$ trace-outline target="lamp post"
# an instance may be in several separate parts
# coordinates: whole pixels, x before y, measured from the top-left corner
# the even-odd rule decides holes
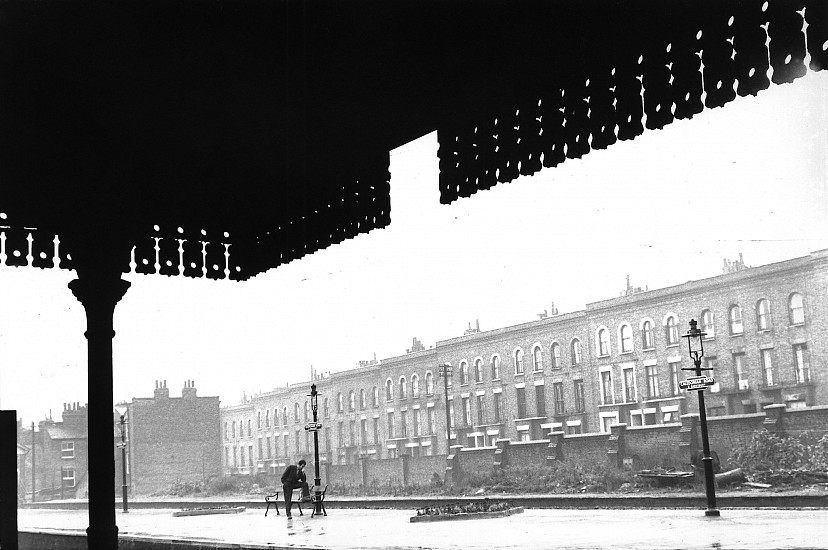
[[[315,490],[315,508],[314,517],[322,513],[321,488],[321,482],[319,464],[319,453],[318,430],[320,426],[317,421],[318,417],[318,395],[316,385],[312,383],[310,397],[314,424],[313,435],[314,444]]]
[[[447,440],[447,454],[451,454],[451,422],[449,398],[449,394],[448,389],[449,379],[452,375],[452,365],[447,362],[446,363],[439,365],[439,375],[444,379],[446,420]]]
[[[125,417],[127,410],[127,406],[116,406],[115,408],[120,417],[121,442],[116,445],[121,449],[122,459],[122,490],[123,512],[128,513],[127,487],[126,474],[126,444],[125,437],[126,433],[125,428],[126,422]]]
[[[720,516],[720,512],[717,507],[715,492],[715,481],[709,445],[706,411],[704,400],[704,389],[696,389],[698,396],[700,421],[703,449],[703,461],[707,502],[706,516]],[[702,370],[712,370],[712,368],[701,368],[701,362],[704,355],[703,344],[703,337],[707,334],[697,328],[697,322],[694,318],[689,321],[690,328],[689,332],[683,336],[688,342],[688,352],[694,364],[694,368],[685,368],[681,370],[693,370],[698,380],[702,375]]]

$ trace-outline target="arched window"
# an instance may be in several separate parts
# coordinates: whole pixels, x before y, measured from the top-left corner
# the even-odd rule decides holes
[[[475,360],[474,368],[475,382],[483,382],[483,375],[482,360],[479,358]]]
[[[407,397],[407,386],[406,379],[403,375],[399,380],[399,393],[400,399],[406,399]]]
[[[499,355],[493,355],[491,361],[492,380],[496,380],[500,379],[500,372],[501,360]]]
[[[337,395],[337,411],[340,413],[344,412],[344,397],[343,395],[340,391]]]
[[[426,395],[430,396],[434,394],[434,378],[432,372],[428,371],[426,374]]]
[[[757,330],[762,331],[771,329],[771,318],[770,305],[767,299],[762,298],[756,302],[756,314]]]
[[[247,425],[247,433],[248,437],[252,436],[252,421],[249,419],[248,418]]]
[[[274,408],[273,415],[273,423],[274,427],[278,427],[279,426],[278,413],[278,409],[276,408]]]
[[[375,385],[372,389],[372,406],[375,408],[379,406],[379,398],[378,389]]]
[[[560,346],[557,342],[553,342],[551,346],[551,354],[552,368],[560,368],[563,366],[561,360],[561,351]]]
[[[645,320],[642,325],[641,330],[642,328],[642,349],[652,349],[654,346],[653,327],[653,323],[649,320]]]
[[[606,356],[610,354],[609,331],[603,327],[598,330],[597,339],[597,343],[598,347],[597,351],[599,356]]]
[[[324,418],[328,418],[329,416],[329,402],[328,398],[325,398],[323,402],[323,414]]]
[[[714,317],[712,311],[708,309],[702,310],[701,319],[701,330],[706,333],[706,338],[711,338],[715,336],[715,330]]]
[[[515,374],[524,374],[523,356],[523,351],[519,348],[514,351],[514,362]]]
[[[295,423],[299,423],[300,421],[300,408],[298,403],[294,403],[294,419]]]
[[[419,397],[419,378],[417,374],[413,374],[411,378],[412,397],[416,398]]]
[[[234,420],[232,423],[231,429],[232,427],[232,438],[235,438],[236,436],[236,423]]]
[[[354,411],[356,407],[355,398],[355,393],[352,389],[349,393],[349,411]]]
[[[576,338],[572,340],[570,347],[571,349],[571,363],[573,366],[580,365],[582,357],[581,346],[580,340]]]
[[[304,407],[304,421],[307,422],[309,421],[309,402],[305,400]]]
[[[619,330],[619,336],[621,351],[621,353],[627,353],[633,351],[633,344],[632,331],[630,325],[626,324],[622,324]]]
[[[366,394],[364,389],[360,389],[360,394],[359,401],[360,409],[363,410],[366,408]]]
[[[462,386],[468,384],[469,378],[468,365],[465,360],[460,363],[460,382]]]
[[[386,400],[388,401],[392,401],[393,399],[393,383],[390,378],[386,382]]]
[[[271,410],[267,409],[265,415],[265,428],[270,427],[270,411]]]
[[[678,344],[679,338],[677,322],[676,318],[672,314],[666,318],[664,327],[665,329],[665,337],[667,345]]]
[[[262,427],[262,418],[261,411],[257,411],[257,428],[259,431]]]
[[[804,301],[803,296],[798,293],[792,293],[789,298],[789,320],[792,325],[801,324],[805,323]]]
[[[532,355],[533,359],[533,371],[543,371],[543,362],[542,349],[539,345],[533,346],[533,351]]]
[[[730,307],[729,312],[729,319],[730,333],[731,335],[742,334],[744,330],[742,318],[742,314],[740,306],[735,304]]]
[[[282,419],[283,425],[285,428],[288,424],[288,410],[286,406],[283,409]]]

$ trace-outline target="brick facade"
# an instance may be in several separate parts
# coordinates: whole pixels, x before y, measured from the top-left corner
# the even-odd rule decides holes
[[[783,403],[790,408],[828,404],[828,310],[828,249],[808,256],[748,269],[740,262],[722,275],[658,290],[630,289],[620,297],[587,304],[586,309],[492,330],[470,329],[462,336],[437,342],[431,350],[419,345],[406,355],[362,363],[358,368],[313,379],[320,394],[319,416],[321,461],[333,464],[355,464],[361,456],[371,459],[447,455],[446,396],[438,365],[448,363],[453,367],[448,399],[453,421],[451,444],[492,449],[500,437],[514,442],[546,441],[551,431],[563,431],[569,438],[588,433],[609,433],[612,424],[625,423],[630,445],[642,438],[655,446],[671,428],[635,431],[636,427],[673,425],[678,431],[681,415],[698,412],[696,396],[679,390],[676,384],[690,374],[681,369],[692,367],[682,336],[693,318],[709,333],[704,343],[706,360],[712,360],[717,385],[706,391],[708,414],[714,426],[718,415],[761,413],[765,405]],[[290,462],[312,457],[312,439],[304,439],[305,409],[310,382],[275,389],[221,410],[224,473],[274,472]],[[642,448],[636,454],[643,463],[656,462],[656,457]],[[739,305],[741,315],[731,331],[730,310]],[[790,300],[793,295],[802,296],[802,308]],[[278,428],[273,426],[273,411],[277,411]],[[605,349],[599,336],[606,330]],[[260,454],[258,440],[265,440]],[[652,331],[645,336],[646,322]]]

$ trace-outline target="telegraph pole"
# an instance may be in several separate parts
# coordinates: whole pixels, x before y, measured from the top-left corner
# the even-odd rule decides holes
[[[452,375],[452,366],[449,362],[439,365],[439,375],[444,379],[445,399],[447,442],[447,454],[450,454],[451,444],[451,421],[449,396],[448,387],[448,383],[449,379]]]

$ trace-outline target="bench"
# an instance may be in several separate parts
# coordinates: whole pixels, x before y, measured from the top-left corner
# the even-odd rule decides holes
[[[315,489],[319,488],[315,487],[310,491],[311,497],[311,502],[313,506],[313,511],[310,517],[313,517],[316,512],[316,505],[318,501],[323,513],[325,517],[327,514],[324,502],[327,489],[329,485],[326,485],[324,489],[317,494]]]
[[[265,501],[267,505],[265,516],[266,517],[268,513],[270,506],[272,505],[275,507],[277,515],[281,515],[278,508],[278,498],[280,493],[278,491],[272,495],[265,496]]]

